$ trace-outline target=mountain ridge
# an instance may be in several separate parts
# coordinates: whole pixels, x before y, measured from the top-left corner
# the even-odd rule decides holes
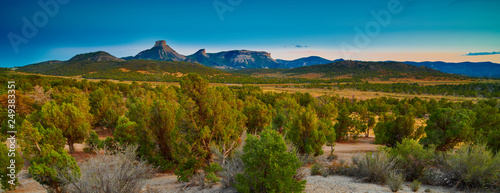
[[[494,78],[500,77],[500,64],[491,62],[461,62],[453,63],[449,62],[437,61],[432,62],[430,61],[418,62],[406,61],[405,63],[416,66],[424,66],[441,71],[454,74],[460,74],[475,77],[496,77]]]
[[[315,65],[322,64],[326,64],[338,61],[343,61],[343,59],[331,60],[326,59],[318,56],[308,56],[310,57],[297,58],[299,59],[292,60],[288,60],[276,59],[276,61],[280,63],[283,68],[294,68],[298,67]]]
[[[152,48],[141,51],[137,55],[118,58],[104,51],[100,51],[80,54],[76,55],[67,61],[52,60],[33,64],[31,65],[61,64],[65,62],[80,61],[117,61],[140,60],[173,61],[182,61],[201,64],[210,67],[221,69],[265,69],[267,68],[272,69],[277,68],[292,69],[307,66],[321,65],[345,60],[342,59],[330,60],[317,56],[312,56],[300,58],[293,60],[285,60],[272,58],[270,53],[263,51],[237,50],[223,51],[215,53],[207,53],[206,49],[201,49],[191,55],[185,56],[176,52],[176,51],[166,44],[166,40],[157,40]],[[423,66],[444,72],[454,74],[458,74],[477,77],[500,77],[500,64],[489,62],[465,62],[453,63],[437,61],[435,62],[417,62],[407,61],[403,63],[415,66]],[[385,61],[389,63],[394,61]]]
[[[102,61],[123,61],[125,60],[116,57],[104,51],[98,51],[96,52],[92,52],[80,54],[75,55],[75,56],[68,60],[69,62],[76,61],[95,61],[93,62]]]

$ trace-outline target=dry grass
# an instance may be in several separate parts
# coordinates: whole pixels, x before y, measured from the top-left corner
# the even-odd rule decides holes
[[[279,93],[284,92],[295,93],[293,92],[310,93],[313,97],[318,97],[324,95],[337,95],[341,97],[354,98],[363,100],[382,97],[390,97],[400,99],[418,97],[424,100],[434,99],[438,100],[442,98],[455,102],[460,101],[471,100],[476,101],[483,98],[475,97],[445,96],[441,95],[415,94],[389,93],[382,92],[364,91],[345,89],[340,91],[336,90],[316,88],[276,88],[283,86],[306,85],[304,84],[247,84],[261,87],[262,90],[266,92],[275,92]],[[471,80],[456,81],[452,80],[439,80],[441,81],[433,80],[401,79],[392,79],[388,81],[372,80],[367,80],[371,83],[386,83],[388,84],[401,82],[408,83],[417,83],[421,85],[457,84],[462,84],[475,82]],[[44,75],[20,72],[15,73],[26,75],[37,75],[49,77],[70,78],[80,80],[86,79],[79,76],[60,76]],[[174,85],[179,86],[179,82],[165,82],[143,81],[135,81],[138,83],[149,83],[154,86],[161,85]],[[104,80],[110,81],[116,83],[125,83],[130,84],[134,81],[122,81],[107,79],[87,79],[88,81],[97,82]],[[268,76],[281,77],[285,77],[287,74],[276,73],[262,74],[256,75],[256,77]],[[235,84],[214,83],[210,83],[210,86],[222,86],[233,85]],[[299,76],[316,77],[322,74],[310,73],[310,74],[301,75]],[[182,74],[176,73],[172,73],[173,75],[178,76]]]
[[[424,100],[436,99],[437,100],[444,98],[451,101],[477,100],[482,98],[476,97],[471,97],[449,96],[436,95],[420,94],[410,94],[394,93],[390,93],[367,91],[362,91],[356,90],[346,89],[339,91],[335,91],[330,89],[310,88],[312,89],[306,88],[277,88],[276,85],[259,85],[263,91],[270,92],[279,92],[277,93],[286,92],[292,93],[297,92],[303,93],[307,92],[311,94],[312,96],[317,97],[324,95],[337,95],[341,97],[354,98],[363,100],[382,97],[390,97],[400,99],[418,97]]]

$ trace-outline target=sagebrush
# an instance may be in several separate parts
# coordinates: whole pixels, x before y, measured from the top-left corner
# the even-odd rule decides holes
[[[89,193],[121,193],[125,192],[130,193],[136,193],[140,192],[147,179],[151,178],[155,172],[155,168],[149,165],[145,161],[137,160],[136,147],[130,146],[123,151],[113,155],[107,154],[99,154],[81,165],[81,178],[72,179],[64,178],[71,184],[65,187],[66,192]]]
[[[395,168],[395,161],[393,157],[384,151],[380,151],[378,152],[370,152],[363,155],[358,154],[353,157],[353,161],[354,167],[352,173],[365,181],[370,182],[385,183],[389,176],[389,172]]]

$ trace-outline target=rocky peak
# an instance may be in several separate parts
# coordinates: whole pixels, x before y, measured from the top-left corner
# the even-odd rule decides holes
[[[155,42],[155,46],[153,47],[162,46],[167,46],[166,41],[164,40],[160,40]]]
[[[165,40],[160,40],[155,42],[155,46],[150,49],[142,51],[133,58],[136,59],[157,60],[168,61],[182,61],[186,60],[186,57],[178,53],[167,45]]]
[[[201,49],[199,50],[194,54],[193,55],[201,56],[208,57],[209,57],[207,54],[205,49]]]

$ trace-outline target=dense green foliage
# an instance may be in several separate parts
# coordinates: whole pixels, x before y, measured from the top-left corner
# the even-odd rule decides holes
[[[337,141],[347,140],[348,135],[349,133],[354,131],[355,127],[355,120],[352,118],[350,116],[351,113],[346,109],[342,109],[337,118],[337,122],[334,127],[336,134]]]
[[[301,192],[304,190],[306,181],[296,181],[294,178],[297,169],[302,165],[295,154],[291,152],[287,152],[287,148],[285,143],[281,136],[277,132],[270,130],[266,130],[260,133],[260,138],[253,136],[249,136],[246,141],[242,158],[244,165],[244,173],[236,175],[237,185],[236,185],[238,192]]]
[[[416,139],[420,138],[423,133],[422,127],[416,130],[414,126],[416,121],[412,115],[402,115],[404,116],[399,116],[395,118],[391,117],[389,118],[385,118],[385,121],[378,123],[374,130],[375,136],[375,143],[382,144],[386,145],[391,147],[396,146],[397,143],[401,143],[405,138]]]
[[[318,127],[319,121],[314,109],[309,107],[307,108],[303,108],[300,110],[299,115],[292,120],[292,125],[290,129],[288,129],[288,133],[287,137],[291,140],[301,154],[313,154],[314,156],[318,156],[323,154],[322,148],[326,141],[326,137],[323,129]]]
[[[472,125],[475,120],[475,114],[470,110],[463,109],[459,110],[455,110],[450,108],[441,108],[436,110],[436,112],[430,116],[425,129],[426,138],[422,139],[422,143],[427,145],[431,144],[436,145],[437,150],[447,150],[452,148],[456,145],[461,142],[465,142],[469,141],[473,139],[474,131]]]
[[[19,142],[25,157],[30,163],[29,172],[38,183],[48,186],[50,190],[57,192],[62,192],[62,187],[66,185],[66,181],[62,180],[60,176],[64,176],[69,179],[80,176],[80,170],[74,158],[71,156],[63,149],[65,142],[62,131],[54,126],[46,129],[39,123],[34,126],[25,119],[20,129]]]
[[[69,146],[71,154],[74,152],[74,143],[82,143],[88,136],[91,128],[89,123],[88,116],[85,115],[85,112],[81,112],[81,109],[77,108],[71,103],[63,103],[61,106],[56,103],[52,101],[44,105],[40,111],[42,123],[45,127],[55,127],[62,130],[63,136],[67,139],[67,143]]]
[[[86,75],[89,78],[98,78],[104,75],[108,78],[115,79],[111,77],[120,77],[120,75],[126,75],[122,77],[127,77],[126,71],[132,71],[137,73],[135,74],[148,74],[137,72],[138,71],[143,71],[154,74],[159,77],[161,77],[163,72],[174,73],[180,72],[184,74],[191,73],[197,73],[201,75],[211,75],[223,72],[214,68],[204,67],[203,65],[185,62],[166,61],[144,60],[131,60],[129,61],[100,61],[96,62],[92,61],[74,61],[57,64],[47,65],[29,65],[18,68],[18,70],[26,72],[45,74],[49,75],[68,76]],[[166,76],[167,77],[173,78],[176,76],[170,75]],[[127,73],[133,76],[134,73]],[[127,70],[120,70],[121,68]]]

